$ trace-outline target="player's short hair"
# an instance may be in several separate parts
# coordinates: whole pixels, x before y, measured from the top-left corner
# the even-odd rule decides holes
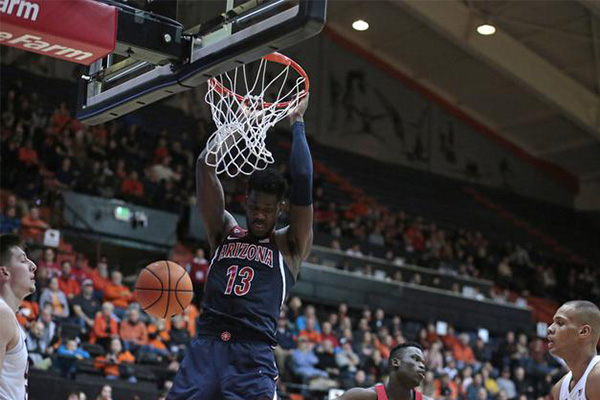
[[[19,236],[14,234],[4,234],[0,236],[0,265],[6,265],[9,263],[13,247],[23,247],[23,242]]]
[[[287,189],[287,183],[285,179],[279,171],[273,168],[266,168],[268,169],[255,171],[250,177],[247,192],[248,194],[253,191],[276,195],[278,202],[282,200]]]
[[[594,332],[594,336],[600,335],[600,309],[597,305],[590,301],[584,300],[575,300],[567,302],[563,305],[571,307],[575,310],[578,320],[583,324],[587,324],[591,326]]]
[[[405,350],[412,347],[420,350],[423,351],[423,347],[419,344],[416,342],[406,342],[395,347],[390,351],[389,362],[391,366],[391,362],[393,358],[399,358]]]

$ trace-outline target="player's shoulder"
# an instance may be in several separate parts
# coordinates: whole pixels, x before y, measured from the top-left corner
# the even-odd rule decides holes
[[[0,324],[0,342],[5,344],[11,342],[18,333],[17,328],[16,321],[16,317],[14,312],[4,301],[0,301],[0,321],[3,321]],[[15,321],[14,323],[11,321]]]
[[[588,400],[600,400],[600,390],[597,390],[597,388],[600,388],[600,362],[597,362],[593,368],[588,376],[586,384],[586,396]]]
[[[0,317],[2,321],[6,321],[8,317],[9,318],[13,318],[15,317],[15,313],[8,305],[5,301],[0,301]]]
[[[563,382],[567,375],[564,375],[554,386],[551,391],[551,393],[553,400],[559,400],[560,396],[561,387]]]
[[[338,398],[340,400],[377,400],[378,396],[376,391],[373,387],[365,389],[366,388],[354,388],[346,391],[342,397]]]

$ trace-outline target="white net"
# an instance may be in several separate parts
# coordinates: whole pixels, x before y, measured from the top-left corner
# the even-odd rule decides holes
[[[250,175],[256,170],[264,169],[274,161],[272,154],[266,147],[265,142],[267,131],[290,113],[297,105],[304,92],[306,78],[288,63],[283,65],[280,61],[270,61],[263,57],[258,63],[258,69],[255,74],[250,71],[251,67],[244,65],[209,80],[207,93],[205,98],[211,109],[212,116],[217,128],[207,141],[206,163],[216,168],[217,175],[226,172],[231,178],[241,174]],[[249,75],[255,76],[249,80]]]

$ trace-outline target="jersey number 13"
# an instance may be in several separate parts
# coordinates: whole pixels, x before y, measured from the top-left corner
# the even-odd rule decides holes
[[[240,269],[238,265],[231,265],[227,270],[228,282],[224,294],[226,295],[230,295],[233,293],[238,296],[243,296],[247,294],[250,290],[252,281],[254,277],[254,271],[252,267],[246,266]],[[236,278],[238,275],[241,279],[239,284],[235,284]]]

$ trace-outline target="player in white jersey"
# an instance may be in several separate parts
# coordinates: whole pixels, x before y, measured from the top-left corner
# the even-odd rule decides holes
[[[28,355],[25,343],[25,333],[19,325],[15,314],[22,300],[35,291],[35,272],[37,268],[34,262],[29,259],[23,249],[22,240],[17,236],[12,234],[0,235],[0,400],[27,400],[27,381]]]
[[[552,389],[552,396],[554,400],[600,400],[600,357],[597,353],[597,348],[600,338],[600,309],[592,302],[580,300],[566,302],[557,311],[554,316],[552,325],[548,328],[547,337],[549,350],[552,355],[562,358],[570,370]]]

